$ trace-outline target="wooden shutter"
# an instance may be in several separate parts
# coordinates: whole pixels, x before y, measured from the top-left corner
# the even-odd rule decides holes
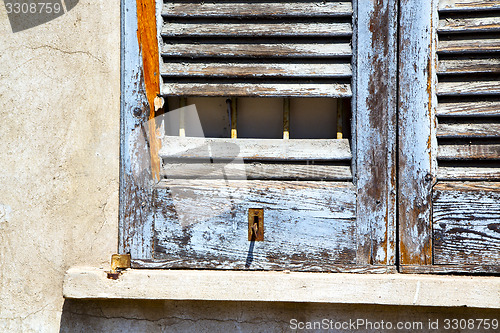
[[[404,168],[404,177],[400,192],[404,200],[401,234],[402,262],[404,268],[411,271],[414,265],[422,265],[416,269],[426,271],[443,271],[498,272],[500,268],[500,41],[500,1],[479,0],[441,0],[434,3],[417,5],[408,3],[402,8],[403,18],[401,30],[405,31],[407,44],[400,47],[421,45],[422,49],[416,58],[420,61],[421,73],[411,73],[417,80],[411,83],[406,78],[400,88],[414,91],[407,102],[415,105],[407,105],[402,111],[402,141],[404,149],[401,154]],[[423,10],[419,6],[424,7],[424,13],[417,25],[421,31],[409,29],[411,17],[407,15],[409,10]],[[405,62],[411,65],[411,51],[403,54]],[[412,204],[411,195],[416,198]],[[415,180],[408,184],[412,176]]]
[[[202,96],[250,96],[351,97],[350,79],[352,72],[351,67],[352,5],[350,1],[336,1],[217,1],[213,2],[185,1],[165,1],[162,10],[163,24],[161,30],[161,73],[163,80],[161,90],[164,95]]]
[[[250,175],[257,176],[249,180],[210,178],[153,180],[146,160],[157,138],[144,137],[139,128],[151,117],[140,109],[151,109],[151,100],[141,95],[144,76],[157,77],[156,72],[146,68],[148,58],[137,46],[137,31],[144,23],[135,8],[124,7],[123,101],[122,106],[121,223],[120,252],[131,252],[134,267],[245,269],[282,269],[320,271],[393,272],[395,259],[395,160],[397,4],[391,0],[382,0],[357,6],[357,1],[304,1],[282,2],[260,1],[251,2],[235,1],[200,2],[186,1],[165,1],[162,9],[159,30],[161,89],[157,93],[168,96],[350,97],[353,112],[351,138],[338,140],[277,140],[182,138],[162,138],[159,156],[166,160],[178,159],[177,169],[184,168],[180,160],[206,157],[196,148],[186,155],[171,147],[195,147],[225,143],[238,144],[241,157],[251,163]],[[248,242],[248,212],[250,208],[264,208],[264,242]],[[269,168],[281,168],[282,178],[262,179],[259,174],[268,174]],[[154,0],[137,0],[138,8],[154,5]],[[211,157],[222,160],[229,157],[215,148]],[[180,224],[179,212],[188,212],[189,224]],[[214,211],[226,205],[228,209],[214,215]],[[175,201],[180,192],[184,200]]]

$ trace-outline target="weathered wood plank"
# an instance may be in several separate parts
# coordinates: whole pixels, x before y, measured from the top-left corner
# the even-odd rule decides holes
[[[330,264],[354,264],[356,255],[355,220],[355,209],[356,197],[353,185],[349,183],[315,182],[221,181],[205,180],[191,181],[163,181],[155,191],[155,258],[165,261],[163,267],[178,268],[190,268],[281,269],[329,271]],[[264,242],[248,242],[248,208],[264,208]]]
[[[500,1],[496,0],[439,0],[439,10],[442,12],[451,12],[460,11],[467,12],[471,11],[500,10]]]
[[[164,83],[162,86],[162,94],[167,95],[201,96],[214,97],[236,97],[240,96],[253,97],[322,97],[343,98],[352,96],[350,84],[336,83],[313,83],[309,82],[297,83],[244,83],[238,82],[230,83]]]
[[[261,43],[257,44],[253,43],[197,43],[171,43],[167,42],[162,45],[162,56],[166,57],[171,56],[199,58],[197,57],[254,57],[258,58],[263,57],[269,58],[280,57],[349,57],[352,53],[351,47],[349,43],[330,43],[326,44],[320,43]]]
[[[500,265],[471,265],[467,264],[455,265],[441,264],[443,265],[424,265],[422,266],[402,265],[398,268],[400,273],[413,274],[451,274],[455,273],[462,274],[495,274],[500,273]]]
[[[500,265],[500,183],[470,183],[464,182],[459,184],[441,184],[435,185],[433,199],[434,257],[434,264],[463,264],[486,265]]]
[[[432,252],[431,195],[433,179],[436,173],[437,165],[435,158],[435,151],[437,144],[435,136],[435,107],[438,101],[435,94],[436,84],[435,69],[437,65],[435,48],[437,41],[437,35],[436,31],[438,16],[437,11],[437,1],[425,1],[404,0],[400,2],[399,35],[399,128],[399,172],[398,191],[399,203],[400,265],[425,265],[432,264]]]
[[[352,33],[352,28],[350,23],[205,23],[201,24],[193,23],[168,23],[163,26],[161,33],[162,37],[294,37],[298,36],[321,37],[349,37]]]
[[[445,74],[489,74],[487,73],[496,74],[500,74],[500,58],[490,58],[488,59],[484,58],[476,59],[451,59],[439,60],[438,67],[438,74],[442,75]]]
[[[252,160],[350,160],[352,155],[350,149],[349,140],[345,139],[292,139],[288,140],[274,139],[240,139],[208,138],[165,136],[162,140],[162,147],[159,154],[163,158],[170,159],[219,159],[232,160],[237,157]]]
[[[500,39],[496,38],[478,38],[476,39],[456,39],[450,40],[440,39],[438,47],[438,53],[443,54],[456,54],[479,53],[496,53],[500,51]]]
[[[224,62],[171,62],[167,61],[161,65],[161,74],[165,73],[171,76],[211,77],[222,77],[226,78],[231,77],[299,77],[346,78],[352,76],[351,64],[346,62],[332,63],[262,63],[250,62],[246,63]]]
[[[488,123],[439,123],[437,130],[437,137],[440,138],[500,138],[500,123],[495,123],[492,122]]]
[[[471,102],[453,102],[439,103],[437,109],[437,116],[458,117],[468,116],[481,117],[485,117],[500,116],[500,101],[486,100],[479,100]]]
[[[191,178],[204,179],[241,179],[243,175],[248,180],[257,179],[298,180],[296,179],[309,180],[326,180],[349,181],[353,179],[350,166],[299,164],[276,164],[254,163],[245,163],[244,168],[240,165],[213,163],[169,163],[164,165],[161,174],[169,179],[187,179]]]
[[[207,2],[195,3],[191,3],[168,1],[163,6],[162,15],[169,17],[185,17],[189,18],[216,17],[228,17],[232,18],[243,17],[320,17],[352,16],[352,5],[351,1],[341,1],[329,2],[321,1],[299,2],[266,2],[262,3],[256,2],[222,2],[213,3]]]
[[[500,95],[500,81],[468,81],[466,82],[439,82],[437,88],[437,92],[438,96],[449,96],[472,95]]]
[[[314,266],[308,267],[294,263],[291,263],[289,267],[293,265],[297,267],[297,269],[292,269],[294,272],[295,270],[304,272],[311,271],[313,272],[318,271],[333,273],[366,274],[394,274],[398,273],[396,266],[374,265],[339,264],[325,264],[322,268]],[[132,259],[131,264],[132,268],[139,269],[168,269],[172,267],[171,263],[166,260],[157,259],[143,260],[136,260]],[[279,264],[269,264],[272,270],[279,271],[283,271]],[[238,269],[238,263],[234,264],[227,264],[225,269]]]
[[[438,159],[445,160],[491,160],[500,159],[500,144],[440,144],[438,151]]]
[[[480,167],[438,167],[438,180],[454,180],[458,181],[479,180],[493,180],[497,181],[500,180],[500,165],[498,168]]]
[[[355,92],[353,100],[354,119],[355,123],[353,136],[355,140],[355,168],[357,193],[358,231],[358,264],[395,264],[396,220],[396,139],[397,123],[396,119],[397,107],[397,45],[398,5],[397,1],[381,0],[375,1],[353,2],[356,14],[355,18],[357,35],[353,38],[355,49],[355,65],[353,85]]]
[[[152,254],[152,243],[153,239],[152,230],[153,221],[152,194],[153,176],[151,172],[151,166],[150,143],[143,126],[149,121],[151,109],[154,111],[154,106],[149,104],[149,100],[153,101],[155,85],[152,76],[153,72],[143,73],[146,69],[150,70],[154,68],[154,54],[145,64],[140,52],[149,52],[154,49],[153,40],[156,46],[156,32],[152,27],[155,20],[155,5],[149,0],[138,0],[134,3],[122,4],[121,10],[123,39],[121,59],[121,91],[122,101],[121,105],[120,168],[120,194],[118,252],[123,253],[131,253],[132,257],[142,259],[150,258]],[[139,45],[138,30],[142,33],[143,42]],[[153,84],[148,87],[145,83],[146,76]]]
[[[483,17],[464,17],[456,18],[448,17],[439,21],[438,32],[441,33],[471,33],[492,32],[496,32],[500,31],[500,22],[498,16],[485,16]]]

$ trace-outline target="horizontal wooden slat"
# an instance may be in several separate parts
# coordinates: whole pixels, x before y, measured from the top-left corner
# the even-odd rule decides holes
[[[154,200],[155,218],[155,260],[163,260],[168,267],[177,268],[264,269],[316,270],[329,271],[329,265],[343,263],[355,264],[357,243],[355,234],[356,226],[355,220],[356,196],[353,184],[346,182],[331,182],[243,181],[226,181],[202,180],[178,181],[162,181],[155,190]],[[264,208],[264,241],[248,242],[248,208]]]
[[[349,43],[333,43],[329,44],[315,43],[264,43],[260,44],[242,43],[229,43],[225,44],[221,43],[198,43],[194,44],[186,43],[177,43],[173,44],[165,43],[162,47],[162,56],[193,57],[290,57],[347,57],[352,55],[352,49]]]
[[[437,115],[450,117],[451,116],[457,117],[468,116],[476,116],[474,117],[483,116],[500,116],[500,101],[491,101],[479,100],[477,101],[445,103],[438,103],[437,110]]]
[[[287,37],[306,36],[329,37],[350,36],[352,33],[351,23],[253,23],[249,24],[243,23],[168,23],[163,26],[161,34],[165,37],[262,37]]]
[[[186,17],[190,18],[197,17],[262,17],[303,17],[346,16],[352,15],[352,5],[351,1],[341,1],[329,2],[321,1],[299,2],[266,2],[262,3],[256,2],[206,2],[190,3],[169,1],[164,4],[162,13],[166,16],[171,17]]]
[[[496,0],[439,0],[439,10],[442,12],[448,12],[461,11],[466,12],[478,10],[480,11],[489,10],[500,10],[500,1]]]
[[[321,83],[305,83],[292,83],[288,84],[284,83],[222,83],[166,83],[162,85],[162,94],[167,95],[201,96],[214,97],[232,96],[236,97],[240,96],[255,97],[327,97],[340,98],[351,97],[352,93],[350,84],[343,84],[333,83],[329,84]]]
[[[500,138],[500,123],[440,123],[437,128],[437,137],[441,138]]]
[[[498,168],[476,167],[439,167],[437,176],[438,180],[453,180],[457,181],[476,180],[500,180],[500,164]]]
[[[474,144],[448,144],[444,145],[439,145],[438,152],[438,159],[447,160],[469,160],[486,159],[484,160],[493,159],[500,159],[500,144],[486,144],[482,145]]]
[[[438,32],[441,33],[466,33],[489,32],[495,32],[500,31],[500,19],[496,16],[488,16],[486,17],[480,17],[452,18],[448,17],[439,21]]]
[[[434,264],[457,264],[485,264],[498,265],[500,258],[500,182],[476,183],[461,182],[456,184],[450,183],[438,184],[434,187],[433,196]]]
[[[472,95],[500,95],[500,81],[474,81],[462,82],[458,81],[456,82],[439,82],[437,88],[437,92],[438,96],[449,96]]]
[[[500,58],[483,58],[479,59],[451,59],[439,60],[438,67],[438,74],[484,74],[489,73],[496,74],[500,74]]]
[[[457,54],[476,53],[480,52],[483,53],[500,52],[500,39],[496,38],[480,38],[476,39],[458,39],[448,40],[440,39],[438,43],[438,53],[445,54]]]
[[[162,176],[171,179],[186,179],[190,178],[205,179],[268,179],[291,180],[299,179],[310,180],[331,180],[348,181],[353,179],[350,166],[322,165],[275,164],[255,163],[235,164],[209,163],[167,163],[163,168],[161,172]]]
[[[342,77],[347,78],[352,75],[351,66],[349,63],[333,63],[329,64],[319,63],[300,63],[296,64],[292,63],[256,63],[208,62],[203,63],[197,62],[196,63],[190,62],[170,62],[166,62],[161,64],[161,74],[166,73],[170,76],[220,77]]]
[[[185,137],[167,136],[162,139],[162,147],[159,154],[163,158],[174,159],[178,158],[199,159],[226,159],[231,160],[237,157],[252,160],[349,160],[351,156],[349,141],[345,139],[293,139],[289,140],[271,139],[239,139],[207,138]]]

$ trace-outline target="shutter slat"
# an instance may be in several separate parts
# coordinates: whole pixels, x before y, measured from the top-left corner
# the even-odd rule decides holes
[[[331,77],[340,77],[347,78],[351,76],[351,67],[350,63],[339,63],[327,64],[321,63],[317,64],[303,63],[292,64],[288,63],[235,63],[229,62],[225,63],[195,62],[197,63],[184,62],[178,63],[169,62],[162,64],[161,71],[167,73],[171,76],[213,77],[288,77],[322,77],[326,78]]]
[[[463,102],[443,103],[439,103],[437,109],[437,116],[470,117],[470,116],[481,117],[479,116],[485,117],[500,116],[500,101],[490,101],[479,100],[471,102]]]
[[[500,123],[469,123],[461,124],[463,123],[455,124],[439,124],[437,130],[437,137],[440,138],[500,138]]]
[[[282,83],[278,84],[274,83],[243,83],[239,82],[229,83],[211,83],[207,82],[195,83],[181,83],[173,82],[164,84],[163,85],[162,93],[166,95],[203,96],[214,97],[221,97],[225,96],[232,97],[244,96],[253,97],[280,97],[284,96],[291,97],[323,97],[344,98],[352,96],[350,84],[334,83],[329,84],[304,82],[302,83]]]
[[[317,1],[314,4],[301,2],[278,3],[272,2],[259,3],[245,2],[214,3],[206,2],[191,3],[179,2],[168,2],[164,4],[163,11],[164,16],[171,17],[188,17],[192,18],[201,17],[228,17],[232,18],[237,17],[298,17],[352,16],[352,3],[348,1],[329,2]]]
[[[193,57],[266,57],[272,58],[279,57],[346,57],[351,56],[352,52],[351,47],[349,43],[335,43],[327,44],[317,43],[313,44],[297,43],[285,43],[284,42],[271,44],[267,43],[258,44],[252,43],[239,43],[229,44],[202,43],[190,44],[186,43],[164,44],[162,47],[162,56]]]
[[[442,12],[449,12],[462,11],[466,12],[478,10],[480,11],[491,10],[500,10],[500,1],[496,0],[441,0],[439,3],[439,10]]]
[[[270,139],[238,139],[185,137],[165,136],[162,141],[162,147],[159,154],[161,158],[167,159],[171,161],[175,159],[197,159],[214,160],[221,159],[232,160],[237,157],[252,160],[324,160],[347,161],[351,159],[349,140],[345,139],[292,139],[288,140]]]
[[[445,145],[439,145],[438,150],[438,159],[445,160],[493,160],[500,159],[500,144],[484,144],[486,145],[470,144],[465,145],[463,144],[447,144]]]
[[[483,58],[479,59],[448,59],[439,61],[438,71],[438,75],[447,74],[477,74],[496,73],[500,73],[500,58]]]
[[[260,179],[275,180],[293,180],[297,179],[306,180],[326,180],[349,181],[353,179],[350,166],[299,164],[275,164],[253,163],[245,163],[244,168],[239,164],[201,163],[168,163],[164,165],[161,175],[169,179],[188,179],[192,178],[201,179],[221,179],[222,175],[221,171],[224,170],[224,179],[242,179],[242,177],[251,180]]]
[[[500,81],[466,81],[464,82],[439,82],[437,88],[437,92],[438,96],[449,96],[472,95],[500,95]]]
[[[495,53],[500,52],[500,38],[478,38],[476,39],[465,39],[443,40],[439,40],[438,47],[438,53],[443,54],[454,54],[483,53]]]
[[[162,31],[162,37],[294,37],[298,36],[317,37],[349,37],[352,33],[352,28],[350,23],[249,23],[205,23],[199,24],[191,23],[187,24],[179,23],[171,23],[164,25]]]
[[[497,16],[488,17],[458,18],[447,18],[439,20],[438,33],[467,33],[490,32],[495,32],[500,31],[500,22]]]
[[[458,167],[439,167],[437,176],[438,180],[453,180],[457,181],[478,180],[488,179],[491,180],[500,180],[500,168],[473,167]]]

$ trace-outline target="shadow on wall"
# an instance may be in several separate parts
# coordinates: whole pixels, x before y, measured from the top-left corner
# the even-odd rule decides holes
[[[309,332],[393,332],[397,331],[438,332],[444,329],[445,319],[473,319],[500,318],[500,310],[463,308],[416,307],[405,306],[355,305],[308,303],[189,301],[145,301],[123,300],[65,300],[61,321],[60,332],[233,332],[288,332],[301,331],[316,322],[316,329],[305,330]],[[395,330],[397,323],[412,325],[411,329]],[[480,332],[484,330],[466,330],[451,330],[455,332]],[[429,329],[429,325],[438,323],[439,329]],[[389,322],[393,327],[392,331],[387,329]],[[483,332],[492,332],[491,328]]]

